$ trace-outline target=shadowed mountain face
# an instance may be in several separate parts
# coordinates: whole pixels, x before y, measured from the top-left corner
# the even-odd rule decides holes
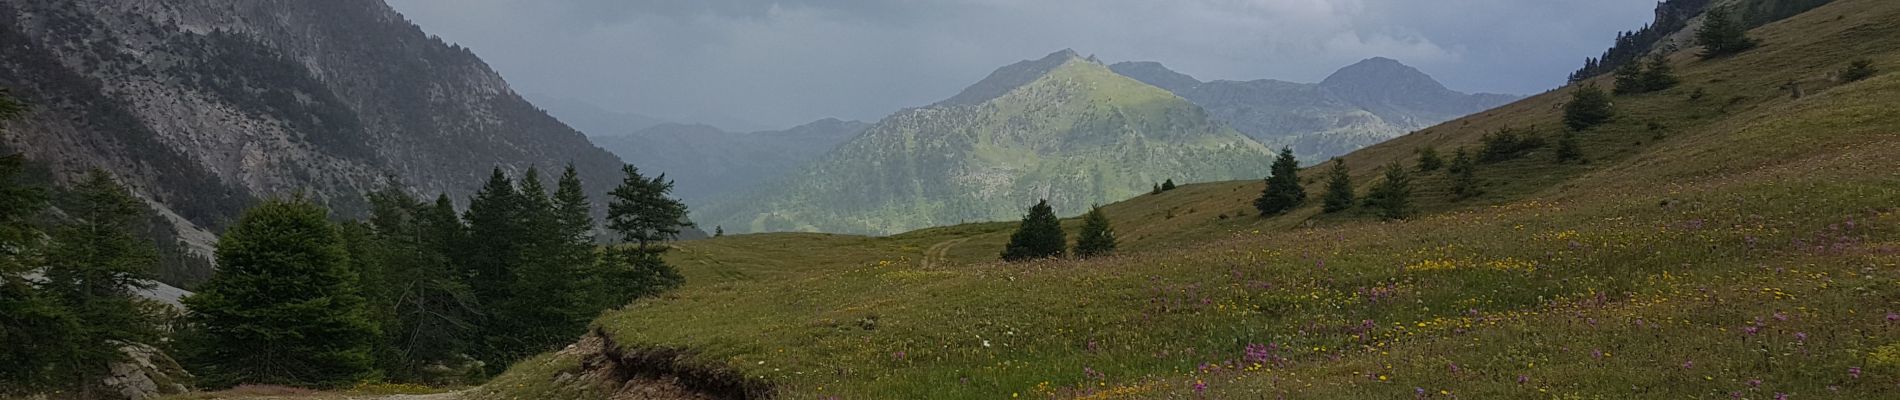
[[[796,170],[865,130],[870,125],[863,122],[826,119],[784,130],[743,133],[728,132],[708,125],[661,124],[623,135],[594,137],[595,142],[604,148],[621,156],[648,173],[664,173],[677,184],[675,194],[695,209],[724,196],[735,195],[769,180]]]
[[[1469,95],[1448,89],[1423,72],[1390,59],[1372,58],[1341,69],[1320,83],[1306,84],[1272,80],[1203,82],[1154,62],[1125,62],[1110,66],[1115,72],[1170,91],[1206,109],[1212,116],[1270,147],[1290,146],[1307,163],[1314,163],[1415,130],[1514,101],[1517,96],[1488,94]]]
[[[8,49],[0,61],[0,85],[35,108],[21,120],[8,125],[5,145],[48,167],[58,179],[68,179],[91,168],[102,168],[120,178],[172,220],[183,236],[203,242],[257,198],[303,193],[328,204],[341,216],[357,216],[368,210],[362,194],[393,182],[421,195],[448,194],[458,200],[473,192],[496,166],[518,173],[532,166],[552,173],[572,162],[596,199],[619,180],[620,160],[518,96],[503,79],[470,51],[432,38],[379,0],[271,1],[233,0],[0,0],[0,45]]]
[[[729,231],[813,231],[886,234],[929,226],[1018,218],[1026,206],[1047,198],[1060,214],[1079,214],[1092,204],[1110,202],[1147,192],[1156,181],[1191,182],[1255,178],[1264,174],[1271,155],[1264,146],[1212,120],[1203,110],[1162,89],[1116,74],[1102,64],[1066,50],[1041,59],[1008,65],[950,100],[927,107],[902,111],[881,121],[797,173],[768,184],[755,193],[703,208],[694,218],[703,224],[721,224]]]

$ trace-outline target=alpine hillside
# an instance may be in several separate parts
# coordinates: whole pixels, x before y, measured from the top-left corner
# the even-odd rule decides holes
[[[793,231],[887,234],[931,226],[1018,218],[1021,208],[1047,198],[1059,213],[1074,214],[1091,206],[1145,193],[1161,181],[1198,182],[1258,177],[1265,172],[1271,154],[1264,146],[1214,121],[1200,108],[1164,90],[1118,75],[1097,61],[1065,49],[1043,58],[1006,66],[951,99],[927,107],[904,110],[884,119],[798,172],[763,186],[759,191],[700,209],[694,220],[736,232]]]
[[[1514,101],[1518,96],[1495,94],[1466,94],[1448,89],[1427,74],[1389,58],[1371,58],[1341,69],[1318,84],[1306,84],[1267,79],[1248,81],[1215,80],[1206,82],[1169,69],[1157,62],[1123,62],[1110,66],[1115,72],[1170,91],[1203,108],[1216,119],[1273,148],[1291,147],[1302,160],[1317,162],[1420,129]]]
[[[1900,1],[1838,0],[1740,33],[1756,46],[1716,57],[1699,46],[1657,49],[1673,86],[1612,95],[1617,76],[1601,75],[1345,154],[1340,163],[1297,171],[1309,201],[1280,215],[1260,216],[1254,203],[1268,185],[1259,179],[1191,184],[1156,195],[1138,195],[1101,208],[1120,242],[1114,256],[1003,263],[998,255],[1016,236],[1016,221],[937,227],[882,237],[793,233],[738,235],[680,244],[668,257],[687,276],[681,289],[606,313],[579,345],[519,363],[510,372],[468,393],[473,398],[621,398],[670,389],[717,398],[1451,399],[1900,398],[1900,206],[1900,72]],[[1330,207],[1322,200],[1332,187],[1378,200]],[[1453,162],[1421,169],[1427,147]],[[1776,0],[1721,1],[1739,9]],[[1062,221],[1070,233],[1084,223]]]

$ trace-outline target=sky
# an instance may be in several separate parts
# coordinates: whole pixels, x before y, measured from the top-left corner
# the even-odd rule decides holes
[[[731,130],[783,128],[828,117],[874,121],[902,108],[926,105],[949,97],[1004,65],[1068,48],[1108,61],[1156,61],[1200,79],[1318,81],[1339,68],[1369,57],[1389,57],[1418,68],[1459,91],[1532,94],[1556,87],[1588,57],[1600,54],[1620,31],[1637,29],[1653,18],[1653,0],[400,0],[386,1],[431,34],[472,49],[506,78],[518,92],[583,101],[613,111],[638,113],[677,122],[707,123]]]

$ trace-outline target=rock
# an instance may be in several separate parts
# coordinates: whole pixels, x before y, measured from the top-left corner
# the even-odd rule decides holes
[[[193,378],[176,361],[155,347],[139,343],[119,343],[119,349],[127,358],[109,366],[110,374],[101,383],[108,392],[122,399],[135,400],[155,399],[162,395],[181,394],[191,390],[187,383]]]

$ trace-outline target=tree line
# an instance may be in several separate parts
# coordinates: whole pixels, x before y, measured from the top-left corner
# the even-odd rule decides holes
[[[52,210],[53,188],[26,181],[24,160],[18,155],[0,156],[0,342],[0,395],[67,393],[80,398],[98,397],[113,363],[126,360],[122,347],[135,344],[157,345],[176,356],[202,387],[269,384],[324,388],[379,381],[449,384],[476,383],[521,358],[553,349],[576,338],[597,313],[679,285],[683,278],[660,258],[684,221],[686,207],[671,197],[672,182],[625,166],[623,182],[610,194],[604,227],[627,245],[601,246],[593,208],[573,167],[567,167],[550,188],[535,168],[513,178],[498,168],[462,212],[446,194],[425,202],[394,185],[365,196],[372,209],[367,220],[339,220],[310,196],[294,195],[263,201],[247,210],[220,236],[214,253],[219,270],[194,294],[183,299],[183,315],[136,293],[152,286],[157,246],[139,236],[149,226],[146,205],[109,174],[95,169],[71,187]],[[24,108],[0,91],[0,119],[18,116]]]

